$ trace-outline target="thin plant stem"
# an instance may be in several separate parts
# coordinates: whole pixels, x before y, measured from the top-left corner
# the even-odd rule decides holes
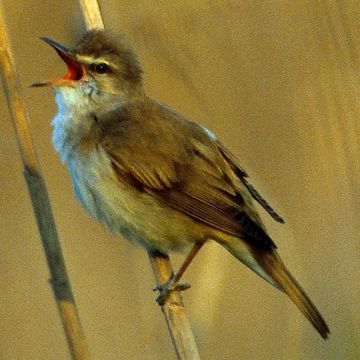
[[[20,90],[16,76],[15,66],[12,55],[3,17],[2,16],[3,12],[0,10],[0,70],[8,105],[15,130],[24,169],[24,174],[31,198],[33,208],[47,261],[51,276],[50,282],[53,290],[67,340],[71,355],[73,360],[84,360],[89,359],[87,347],[81,325],[66,269],[64,260],[46,187],[41,171],[24,107],[21,101]]]
[[[174,347],[179,360],[200,360],[200,356],[196,344],[188,318],[186,314],[180,291],[174,290],[170,292],[165,301],[161,306],[162,311],[165,317]],[[164,284],[174,275],[171,263],[168,256],[157,252],[149,252],[149,257],[156,281],[159,285]]]

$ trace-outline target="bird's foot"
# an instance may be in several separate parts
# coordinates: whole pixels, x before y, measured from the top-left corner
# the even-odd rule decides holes
[[[188,289],[192,286],[188,283],[177,283],[175,280],[175,276],[173,275],[167,282],[161,285],[157,284],[158,285],[153,286],[152,290],[155,291],[160,291],[160,293],[156,299],[156,300],[160,306],[164,305],[167,299],[173,290],[174,291],[183,291]]]

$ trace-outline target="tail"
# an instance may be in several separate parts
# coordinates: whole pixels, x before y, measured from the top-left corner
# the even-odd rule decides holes
[[[258,262],[269,276],[271,277],[281,290],[285,292],[293,302],[321,335],[323,339],[327,339],[330,332],[328,327],[325,321],[316,307],[295,279],[290,273],[275,250],[261,254],[261,257],[257,258]]]
[[[221,243],[225,248],[246,265],[271,284],[286,293],[293,302],[321,335],[323,339],[327,339],[330,332],[328,327],[325,321],[313,303],[295,279],[286,268],[284,264],[275,249],[269,250],[258,249],[254,247],[250,247],[243,242],[236,238],[236,241],[229,241]]]

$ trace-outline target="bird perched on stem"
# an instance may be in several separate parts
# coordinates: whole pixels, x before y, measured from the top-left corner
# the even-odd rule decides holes
[[[182,250],[193,246],[185,262],[175,277],[162,287],[164,301],[168,292],[173,288],[192,259],[207,240],[213,240],[227,249],[230,253],[271,284],[286,293],[317,330],[323,338],[327,338],[329,333],[328,326],[310,299],[284,265],[254,206],[254,200],[260,203],[277,222],[284,221],[248,182],[247,175],[236,159],[209,130],[185,118],[166,106],[148,97],[144,91],[141,67],[135,55],[123,41],[102,30],[87,31],[74,48],[68,49],[48,38],[42,38],[55,49],[69,69],[63,78],[32,84],[36,86],[54,85],[59,111],[53,121],[54,130],[53,137],[54,146],[68,166],[78,200],[90,214],[124,237],[143,246],[149,251],[157,251],[165,254],[173,250]]]

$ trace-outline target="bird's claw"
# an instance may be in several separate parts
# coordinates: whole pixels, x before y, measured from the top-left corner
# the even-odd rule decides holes
[[[160,293],[156,299],[159,305],[164,305],[165,302],[172,291],[183,291],[188,289],[192,286],[188,283],[174,283],[171,278],[165,283],[161,285],[159,284],[154,285],[152,288],[153,291],[160,291]]]

